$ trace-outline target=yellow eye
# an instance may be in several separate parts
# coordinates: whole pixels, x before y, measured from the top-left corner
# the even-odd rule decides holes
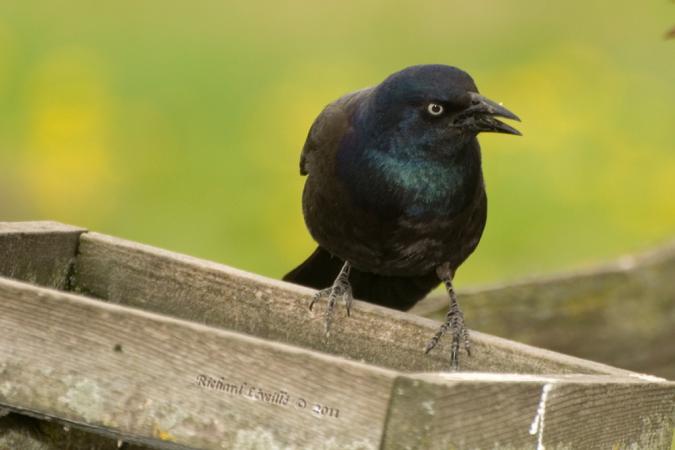
[[[427,110],[432,116],[437,116],[441,115],[444,111],[444,109],[442,105],[435,103],[431,103],[427,106]]]

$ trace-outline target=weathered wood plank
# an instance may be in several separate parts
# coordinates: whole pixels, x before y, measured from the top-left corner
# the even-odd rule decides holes
[[[62,289],[67,285],[67,275],[75,257],[79,236],[85,230],[81,228],[65,225],[54,222],[0,222],[0,275],[40,285]]]
[[[480,448],[533,448],[539,436],[527,432],[541,402],[543,385],[550,384],[543,442],[549,448],[636,448],[669,449],[671,420],[675,398],[675,384],[648,378],[593,375],[545,376],[472,373],[403,374],[293,347],[122,306],[0,278],[0,406],[64,420],[107,435],[162,448],[246,449],[253,448],[321,449]]]
[[[255,338],[117,305],[50,290],[0,278],[0,407],[30,411],[114,433],[125,440],[157,445],[163,441],[174,445],[208,449],[237,448],[378,448],[380,441],[395,373],[390,371]]]
[[[552,277],[527,280],[516,283],[460,292],[460,301],[470,326],[491,334],[632,370],[648,373],[675,380],[675,259],[675,241],[658,249],[639,255],[626,257],[605,266]],[[447,312],[447,301],[442,295],[430,296],[412,309],[412,313],[439,319]]]
[[[326,339],[323,332],[323,305],[310,312],[307,307],[313,291],[206,261],[95,233],[87,233],[81,238],[73,285],[76,290],[98,298],[241,332],[272,340],[330,353],[402,371],[422,372],[449,370],[448,343],[444,339],[440,350],[426,356],[422,350],[439,325],[437,322],[358,301],[354,304],[352,316],[348,319],[341,304],[330,338]],[[463,357],[463,369],[475,371],[527,373],[588,373],[621,374],[625,373],[614,368],[474,332],[472,338],[474,352],[471,358]]]
[[[669,449],[671,442],[671,417],[675,403],[675,384],[666,382],[658,383],[645,383],[639,380],[630,381],[608,376],[537,376],[456,373],[414,375],[398,378],[394,387],[391,409],[384,438],[384,448],[465,449],[534,449],[540,441],[548,449]],[[532,430],[534,420],[543,410],[543,430]]]
[[[485,360],[467,362],[496,371],[535,370],[548,376],[466,373],[405,375],[193,323],[6,280],[0,278],[0,402],[15,411],[51,417],[113,438],[106,440],[64,430],[58,425],[39,422],[40,433],[32,435],[22,422],[7,425],[0,419],[0,444],[5,426],[11,439],[19,438],[41,450],[51,450],[57,441],[107,450],[117,437],[161,448],[331,448],[502,448],[533,448],[540,436],[529,434],[530,424],[542,402],[544,386],[548,386],[546,426],[541,442],[549,448],[669,448],[675,396],[675,384],[478,334],[473,339]],[[304,339],[318,338],[300,345],[325,351],[331,342],[322,341],[322,317],[305,311],[310,291],[211,263],[93,233],[82,236],[76,274],[69,286],[117,302],[184,317],[273,339],[299,330],[275,325],[308,326]],[[345,324],[343,332],[356,341],[327,351],[363,360],[362,345],[376,346],[381,352],[401,352],[393,358],[375,353],[385,367],[395,367],[405,355],[398,347],[408,339],[420,337],[420,347],[438,325],[360,302],[354,310],[368,319]],[[293,396],[321,398],[317,412],[288,407]],[[427,370],[425,364],[404,362],[402,371]],[[613,375],[557,375],[555,371]],[[311,316],[306,321],[285,317],[297,313]],[[370,332],[354,331],[350,327],[371,327]],[[283,404],[283,389],[290,400]]]

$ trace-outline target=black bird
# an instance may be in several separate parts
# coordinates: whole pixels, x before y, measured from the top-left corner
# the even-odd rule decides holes
[[[487,207],[477,134],[486,131],[520,135],[518,131],[495,118],[500,117],[519,120],[517,116],[502,106],[480,95],[472,78],[459,68],[443,65],[417,65],[394,73],[378,85],[345,95],[325,108],[313,123],[301,154],[300,173],[307,176],[302,199],[304,216],[308,229],[319,246],[306,261],[285,276],[284,280],[319,289],[310,306],[323,296],[329,297],[325,320],[328,335],[334,306],[339,297],[345,299],[348,315],[353,297],[400,310],[408,309],[440,283],[444,283],[450,298],[450,306],[445,322],[426,347],[429,352],[449,328],[452,334],[451,359],[453,368],[457,368],[460,341],[470,355],[468,335],[452,284],[456,270],[476,248],[485,226]]]

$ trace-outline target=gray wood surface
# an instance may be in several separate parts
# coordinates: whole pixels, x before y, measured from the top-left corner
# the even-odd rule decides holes
[[[0,275],[49,287],[64,288],[67,283],[67,275],[75,257],[79,236],[85,229],[53,222],[0,222]]]
[[[539,440],[547,449],[670,449],[672,440],[672,421],[675,410],[675,383],[524,345],[480,333],[473,333],[475,356],[464,360],[463,373],[442,373],[449,365],[446,349],[429,358],[422,353],[423,345],[439,323],[357,301],[350,319],[341,310],[330,339],[324,338],[322,309],[310,314],[307,307],[312,291],[213,263],[95,233],[84,233],[75,245],[62,243],[83,231],[52,224],[0,225],[0,260],[9,253],[17,262],[43,257],[41,264],[22,271],[5,267],[21,279],[76,291],[72,294],[0,277],[0,445],[38,450],[75,449],[111,449],[121,438],[126,448],[293,449],[535,449]],[[13,233],[25,236],[40,235],[38,257],[30,245],[17,245]],[[531,432],[532,422],[543,414],[544,427]],[[43,265],[50,265],[52,275],[33,276]],[[2,415],[3,407],[15,414]]]
[[[87,295],[172,316],[221,327],[276,341],[346,357],[397,370],[415,372],[449,370],[449,344],[445,338],[440,347],[429,355],[424,355],[423,348],[438,327],[438,322],[356,301],[350,317],[346,317],[344,306],[339,305],[330,338],[325,338],[323,328],[323,303],[310,312],[307,307],[314,291],[290,284],[248,273],[225,266],[96,233],[86,233],[81,239],[73,282],[74,289]],[[523,373],[589,373],[620,374],[624,372],[608,366],[524,345],[476,332],[472,332],[473,355],[462,359],[463,370]]]
[[[462,291],[458,295],[469,326],[484,332],[591,360],[675,380],[675,241],[656,249],[639,255],[624,257],[611,264],[556,276],[536,278],[510,284]],[[438,320],[447,312],[447,301],[443,295],[433,295],[418,304],[411,312]]]
[[[669,449],[671,438],[671,422],[675,398],[675,384],[640,376],[574,375],[533,376],[484,373],[404,374],[324,354],[126,307],[0,278],[0,406],[41,416],[52,417],[124,440],[169,449],[185,448],[374,449],[425,448],[433,449],[534,448],[540,436],[529,429],[541,406],[544,385],[553,386],[545,403],[545,426],[541,439],[548,449],[618,448]]]
[[[670,416],[673,410],[673,383],[645,383],[640,380],[629,381],[609,376],[591,376],[583,375],[549,376],[470,374],[435,374],[401,376],[396,380],[384,444],[385,448],[437,449],[534,449],[540,437],[538,432],[531,434],[531,426],[539,410],[543,407],[544,419],[541,441],[547,449],[669,449],[671,441]],[[548,391],[544,399],[542,394],[545,387]]]
[[[380,442],[395,373],[390,371],[280,344],[138,310],[36,287],[0,278],[0,404],[98,428],[117,431],[123,439],[151,443],[162,441],[199,448],[330,448],[377,448]]]

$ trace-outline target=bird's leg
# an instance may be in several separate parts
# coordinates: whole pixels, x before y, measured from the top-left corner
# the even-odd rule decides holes
[[[453,274],[447,263],[437,268],[437,273],[440,279],[444,284],[450,298],[450,302],[449,309],[444,322],[436,333],[428,343],[425,349],[425,353],[431,351],[438,343],[440,339],[449,329],[452,333],[451,354],[451,368],[456,371],[459,367],[459,353],[461,343],[469,356],[471,356],[469,334],[464,322],[464,316],[459,306],[455,292],[452,283]]]
[[[331,287],[318,291],[314,296],[309,306],[311,311],[315,303],[325,296],[329,297],[325,315],[325,330],[326,336],[329,336],[330,327],[332,320],[332,316],[335,305],[340,296],[345,302],[348,316],[350,315],[350,311],[353,298],[352,289],[349,281],[349,277],[351,266],[349,262],[345,262],[334,282]]]

